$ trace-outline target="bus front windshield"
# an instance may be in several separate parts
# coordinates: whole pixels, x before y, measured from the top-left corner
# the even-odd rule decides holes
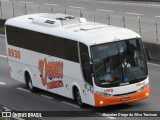
[[[91,48],[93,67],[94,71],[95,83],[97,86],[104,87],[114,87],[122,85],[131,84],[142,81],[143,80],[147,77],[148,72],[147,68],[146,63],[144,52],[142,45],[142,43],[140,39],[134,38],[136,39],[125,40],[117,42],[107,43],[92,46]]]

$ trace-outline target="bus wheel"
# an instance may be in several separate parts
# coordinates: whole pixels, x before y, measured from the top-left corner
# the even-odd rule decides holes
[[[85,106],[83,102],[82,103],[82,99],[80,93],[78,89],[76,89],[75,94],[75,100],[78,105],[78,106],[83,107]]]
[[[32,80],[29,74],[27,72],[26,77],[26,81],[27,87],[31,92],[35,92],[35,87],[33,87]]]

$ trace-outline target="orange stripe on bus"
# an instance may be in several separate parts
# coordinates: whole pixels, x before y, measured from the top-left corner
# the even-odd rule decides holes
[[[133,102],[139,100],[148,98],[150,95],[150,89],[148,84],[148,87],[143,90],[144,91],[134,93],[134,94],[127,95],[123,96],[107,97],[102,96],[98,94],[94,93],[95,102],[95,106],[98,107],[102,106],[106,106],[118,104],[128,103],[129,102]],[[124,98],[124,102],[123,100]],[[147,94],[149,95],[146,95]]]

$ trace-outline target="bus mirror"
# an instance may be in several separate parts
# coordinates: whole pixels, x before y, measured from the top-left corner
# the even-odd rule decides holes
[[[147,60],[151,61],[152,59],[150,51],[147,49],[145,49],[145,53],[147,58]]]

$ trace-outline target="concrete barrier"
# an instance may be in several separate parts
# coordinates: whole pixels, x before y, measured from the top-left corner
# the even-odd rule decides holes
[[[26,4],[21,2],[14,2],[14,16],[16,16],[25,15],[26,13]]]
[[[15,16],[12,14],[14,13],[13,6],[13,2],[11,1],[1,1],[1,6],[2,10],[1,8],[2,12],[1,10],[2,16],[1,14],[2,17],[0,18],[4,18],[7,19]]]
[[[52,6],[53,12],[54,13],[65,13],[66,10],[61,8],[61,7],[56,6]]]
[[[95,11],[95,18],[96,22],[102,23],[105,24],[109,24],[110,18],[110,14],[106,12],[101,12],[97,11],[96,13]],[[102,19],[99,19],[100,18]]]
[[[85,18],[89,21],[94,21],[95,17],[94,19],[95,15],[95,13],[88,11],[82,11],[82,15],[84,16],[81,16]]]
[[[66,14],[67,14],[75,16],[80,16],[80,10],[76,9],[66,9]]]
[[[160,45],[157,44],[144,42],[144,46],[150,53],[153,60],[160,60]]]
[[[37,4],[29,3],[27,4],[26,5],[26,14],[28,14],[39,13],[39,5]]]
[[[39,12],[42,13],[53,13],[53,10],[51,5],[45,5],[41,4],[43,5],[39,5]]]

